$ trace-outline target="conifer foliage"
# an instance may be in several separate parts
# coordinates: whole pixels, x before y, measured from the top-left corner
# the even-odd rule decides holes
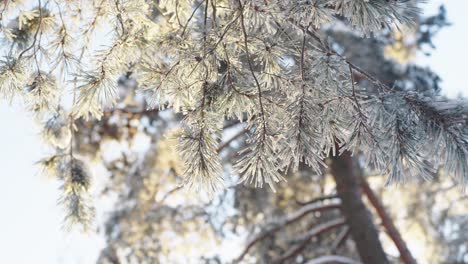
[[[178,150],[185,165],[185,185],[215,193],[223,188],[223,161],[219,155],[224,123],[235,120],[244,123],[248,144],[236,157],[233,167],[241,182],[258,187],[268,185],[274,189],[275,184],[286,179],[286,173],[304,163],[320,174],[325,166],[324,159],[330,155],[340,155],[346,151],[362,154],[364,166],[389,175],[388,183],[402,183],[416,178],[431,179],[440,166],[462,185],[468,181],[468,148],[467,103],[462,100],[449,100],[432,93],[423,93],[404,83],[387,83],[348,60],[322,33],[333,24],[344,24],[361,38],[371,38],[402,28],[415,26],[419,12],[418,1],[400,0],[133,0],[65,1],[45,0],[17,1],[10,0],[0,3],[1,17],[2,57],[0,61],[0,95],[7,100],[22,99],[44,127],[44,137],[55,149],[53,156],[40,161],[46,170],[63,180],[64,197],[61,202],[70,210],[69,221],[87,222],[93,216],[92,208],[84,197],[90,183],[86,165],[73,155],[74,133],[81,128],[75,125],[78,119],[100,119],[108,108],[118,107],[126,98],[119,98],[118,77],[127,73],[138,82],[136,93],[146,100],[147,109],[170,109],[182,116],[178,134]]]

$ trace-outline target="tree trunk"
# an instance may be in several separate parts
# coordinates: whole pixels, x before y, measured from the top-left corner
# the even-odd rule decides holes
[[[355,243],[362,262],[366,264],[386,264],[388,261],[379,239],[377,230],[373,222],[372,215],[367,209],[362,199],[362,194],[357,175],[358,167],[348,151],[339,156],[332,157],[331,172],[336,183],[337,191],[342,203],[342,212],[345,217],[350,228],[350,233]]]

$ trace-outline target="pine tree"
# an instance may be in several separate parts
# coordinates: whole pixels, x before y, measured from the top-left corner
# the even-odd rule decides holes
[[[361,174],[365,171],[388,176],[387,185],[429,181],[439,177],[438,169],[453,178],[457,185],[465,186],[468,178],[468,121],[466,99],[446,99],[439,95],[438,77],[429,70],[410,65],[400,71],[397,64],[384,57],[382,47],[396,41],[395,32],[409,30],[427,22],[428,31],[418,30],[417,45],[430,44],[431,28],[445,26],[444,13],[426,20],[419,20],[419,1],[355,0],[202,0],[132,0],[63,2],[38,0],[37,2],[6,1],[0,5],[2,16],[3,57],[0,63],[0,95],[7,100],[23,100],[44,128],[44,138],[55,151],[40,162],[47,173],[64,182],[62,203],[67,209],[67,223],[81,223],[88,228],[95,212],[87,194],[92,180],[85,159],[101,149],[100,138],[126,139],[138,146],[134,140],[143,133],[151,140],[144,157],[133,154],[104,162],[115,178],[132,182],[113,182],[113,186],[123,202],[157,195],[162,180],[149,170],[155,166],[167,169],[158,172],[168,175],[179,175],[184,186],[205,193],[216,201],[224,195],[233,195],[230,188],[242,193],[241,185],[224,189],[233,182],[231,176],[239,178],[238,182],[257,187],[265,185],[281,193],[288,179],[301,178],[300,174],[309,173],[323,180],[328,172],[336,180],[339,205],[345,218],[341,220],[337,212],[328,212],[321,222],[323,229],[313,229],[298,241],[297,247],[291,248],[276,260],[284,263],[297,256],[309,242],[326,230],[348,225],[361,260],[366,263],[386,263],[388,259],[381,245],[371,217],[361,198],[361,187],[366,195],[371,195]],[[176,140],[179,168],[154,159],[165,140]],[[146,201],[140,209],[124,204],[121,211],[116,210],[115,221],[124,220],[127,213],[137,215],[137,223],[152,210],[153,203]],[[148,252],[143,240],[141,245],[131,245],[134,250],[127,261],[151,262],[157,253]],[[189,216],[183,216],[200,223],[197,213],[198,207],[191,208],[189,203],[182,206]],[[162,205],[157,210],[175,214],[173,207]],[[120,258],[110,249],[107,259]],[[362,208],[362,215],[354,215],[353,208]],[[162,228],[145,222],[148,230]],[[181,189],[176,184],[166,195]],[[162,221],[159,211],[150,216]],[[247,195],[235,195],[236,199],[252,195],[250,188]],[[371,255],[365,253],[369,245],[373,246]],[[414,261],[410,253],[406,258],[407,263]],[[126,193],[125,184],[133,187]],[[132,153],[132,146],[123,152]],[[367,228],[357,229],[365,222]],[[263,256],[265,262],[274,258]],[[261,194],[272,200],[271,194]]]

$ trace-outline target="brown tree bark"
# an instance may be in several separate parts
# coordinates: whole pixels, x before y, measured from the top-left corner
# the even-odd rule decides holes
[[[384,206],[375,194],[365,179],[361,178],[360,183],[363,191],[381,219],[382,220],[382,224],[390,237],[395,244],[400,253],[400,258],[404,264],[416,264],[416,261],[407,247],[398,230],[394,224],[391,218],[386,211]]]
[[[350,229],[350,233],[355,243],[362,262],[366,264],[384,264],[389,263],[378,236],[378,232],[373,222],[372,216],[366,207],[362,199],[362,194],[358,176],[357,174],[359,169],[349,152],[346,152],[339,156],[332,157],[331,172],[336,183],[337,193],[341,200],[342,204],[341,210],[346,219]]]

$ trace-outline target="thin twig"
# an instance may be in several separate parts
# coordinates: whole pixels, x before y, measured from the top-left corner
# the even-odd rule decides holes
[[[39,17],[38,26],[34,35],[33,39],[33,43],[27,48],[21,52],[18,56],[18,60],[20,60],[25,53],[34,47],[35,47],[36,41],[37,41],[37,37],[41,28],[42,24],[42,11],[41,0],[38,0]]]
[[[332,252],[336,252],[336,250],[342,246],[345,242],[349,236],[350,234],[350,229],[349,227],[345,227],[341,232],[333,243],[331,247],[332,247]]]
[[[266,131],[267,127],[265,117],[265,113],[263,104],[262,99],[262,95],[261,86],[254,72],[254,68],[252,63],[248,45],[248,37],[243,14],[244,10],[241,0],[238,0],[240,12],[241,25],[242,31],[244,38],[244,43],[247,60],[250,72],[256,84],[258,92],[258,97],[261,115],[262,124],[263,128],[262,138],[265,139],[267,133]]]
[[[343,218],[338,218],[340,219],[331,220],[317,226],[308,232],[303,236],[302,241],[298,246],[294,247],[289,250],[277,260],[272,263],[280,264],[284,263],[288,260],[296,256],[306,248],[312,238],[318,236],[322,234],[330,231],[338,227],[340,227],[346,224],[346,220]]]
[[[313,204],[305,206],[300,209],[291,215],[282,220],[274,227],[267,230],[259,234],[252,239],[248,242],[246,247],[240,255],[233,263],[240,263],[247,254],[252,247],[257,243],[268,237],[273,235],[284,227],[299,220],[308,214],[314,212],[318,212],[330,210],[335,209],[339,209],[342,205],[339,203],[332,203],[334,204],[321,205]]]
[[[327,200],[335,199],[340,198],[336,195],[327,195],[325,196],[321,196],[316,198],[309,201],[301,202],[303,201],[296,201],[296,203],[302,206],[316,203],[321,202]]]
[[[217,152],[220,153],[224,148],[228,147],[231,143],[245,134],[249,130],[245,129],[240,130],[238,133],[228,140],[223,143],[218,147]]]
[[[203,3],[203,1],[199,1],[201,2],[195,7],[187,21],[182,31],[181,36],[182,37],[184,37],[186,30],[188,26],[188,25],[194,16],[197,11]]]

